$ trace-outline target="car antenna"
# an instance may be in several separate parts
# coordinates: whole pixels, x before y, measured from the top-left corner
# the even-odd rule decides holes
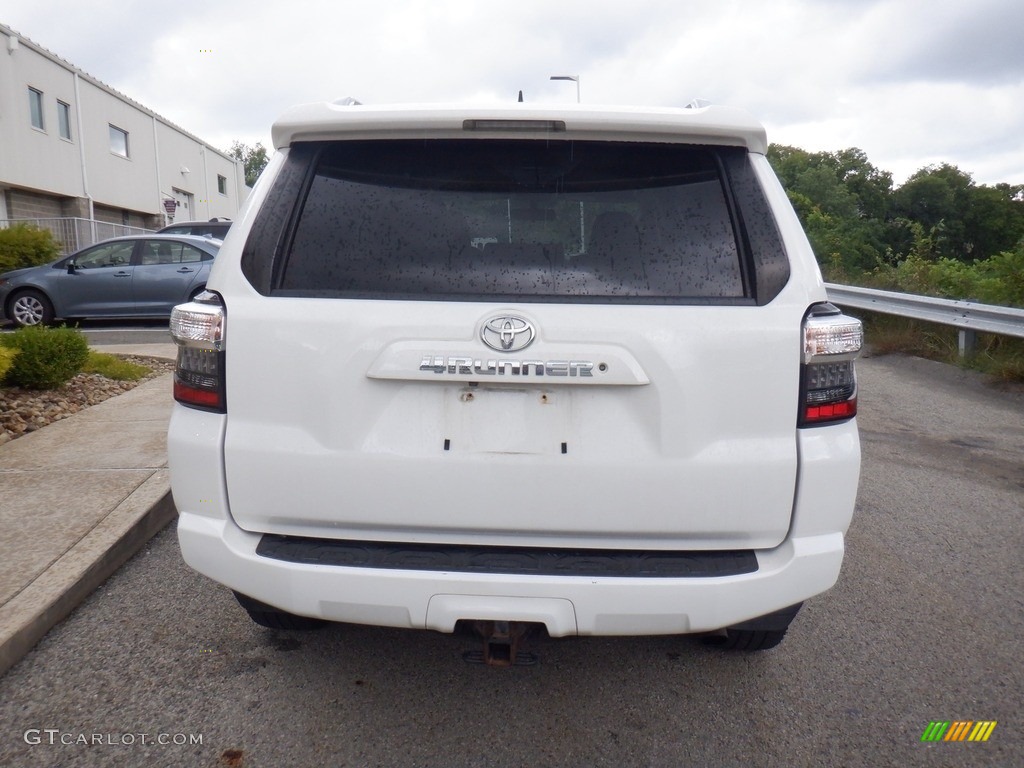
[[[523,95],[523,91],[519,89],[518,96],[518,102],[521,103],[524,101]]]

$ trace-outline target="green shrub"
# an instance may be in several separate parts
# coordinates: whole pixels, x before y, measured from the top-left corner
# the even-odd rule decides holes
[[[976,267],[982,275],[982,300],[996,304],[1024,308],[1024,240],[1014,250],[997,254],[984,261],[978,263]]]
[[[1024,242],[1014,250],[994,255],[988,259],[971,263],[945,258],[932,260],[913,254],[896,264],[879,264],[867,278],[853,283],[864,282],[874,286],[908,293],[974,301],[1001,306],[1024,307]]]
[[[86,338],[79,330],[68,328],[49,328],[41,326],[30,326],[2,336],[3,346],[18,350],[5,376],[6,383],[31,389],[54,389],[64,384],[81,371],[87,360],[89,351]]]
[[[0,381],[3,381],[12,364],[14,358],[17,353],[16,349],[0,346]]]
[[[19,224],[6,228],[0,228],[0,273],[22,268],[44,264],[56,260],[60,254],[59,245],[49,230],[39,229]]]

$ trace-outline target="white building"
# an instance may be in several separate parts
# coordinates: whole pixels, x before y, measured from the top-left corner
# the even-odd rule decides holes
[[[206,143],[0,23],[0,222],[31,219],[54,230],[67,252],[99,238],[162,226],[172,217],[178,221],[219,217],[234,218],[248,193],[242,163]]]

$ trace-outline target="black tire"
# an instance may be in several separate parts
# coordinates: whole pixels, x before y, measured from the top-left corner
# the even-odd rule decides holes
[[[235,598],[246,611],[254,623],[270,629],[296,631],[306,631],[318,629],[326,626],[329,622],[319,619],[299,616],[277,609],[238,592],[233,592]]]
[[[6,315],[14,324],[20,327],[51,324],[54,318],[54,311],[52,303],[44,294],[36,290],[29,289],[16,292],[9,300],[6,309]]]
[[[749,651],[748,652],[768,650],[774,648],[780,644],[786,634],[786,630],[748,630],[726,629],[724,635],[718,635],[705,638],[703,642],[707,645],[723,650]]]
[[[740,624],[726,628],[722,633],[704,638],[704,643],[719,649],[753,652],[776,648],[782,642],[789,626],[802,606],[802,602],[787,607]]]

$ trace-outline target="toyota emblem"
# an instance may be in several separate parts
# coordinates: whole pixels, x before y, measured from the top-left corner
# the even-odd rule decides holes
[[[523,349],[529,345],[535,337],[535,329],[530,322],[519,316],[504,315],[490,318],[483,324],[480,335],[483,342],[492,349],[503,352],[513,352]]]

